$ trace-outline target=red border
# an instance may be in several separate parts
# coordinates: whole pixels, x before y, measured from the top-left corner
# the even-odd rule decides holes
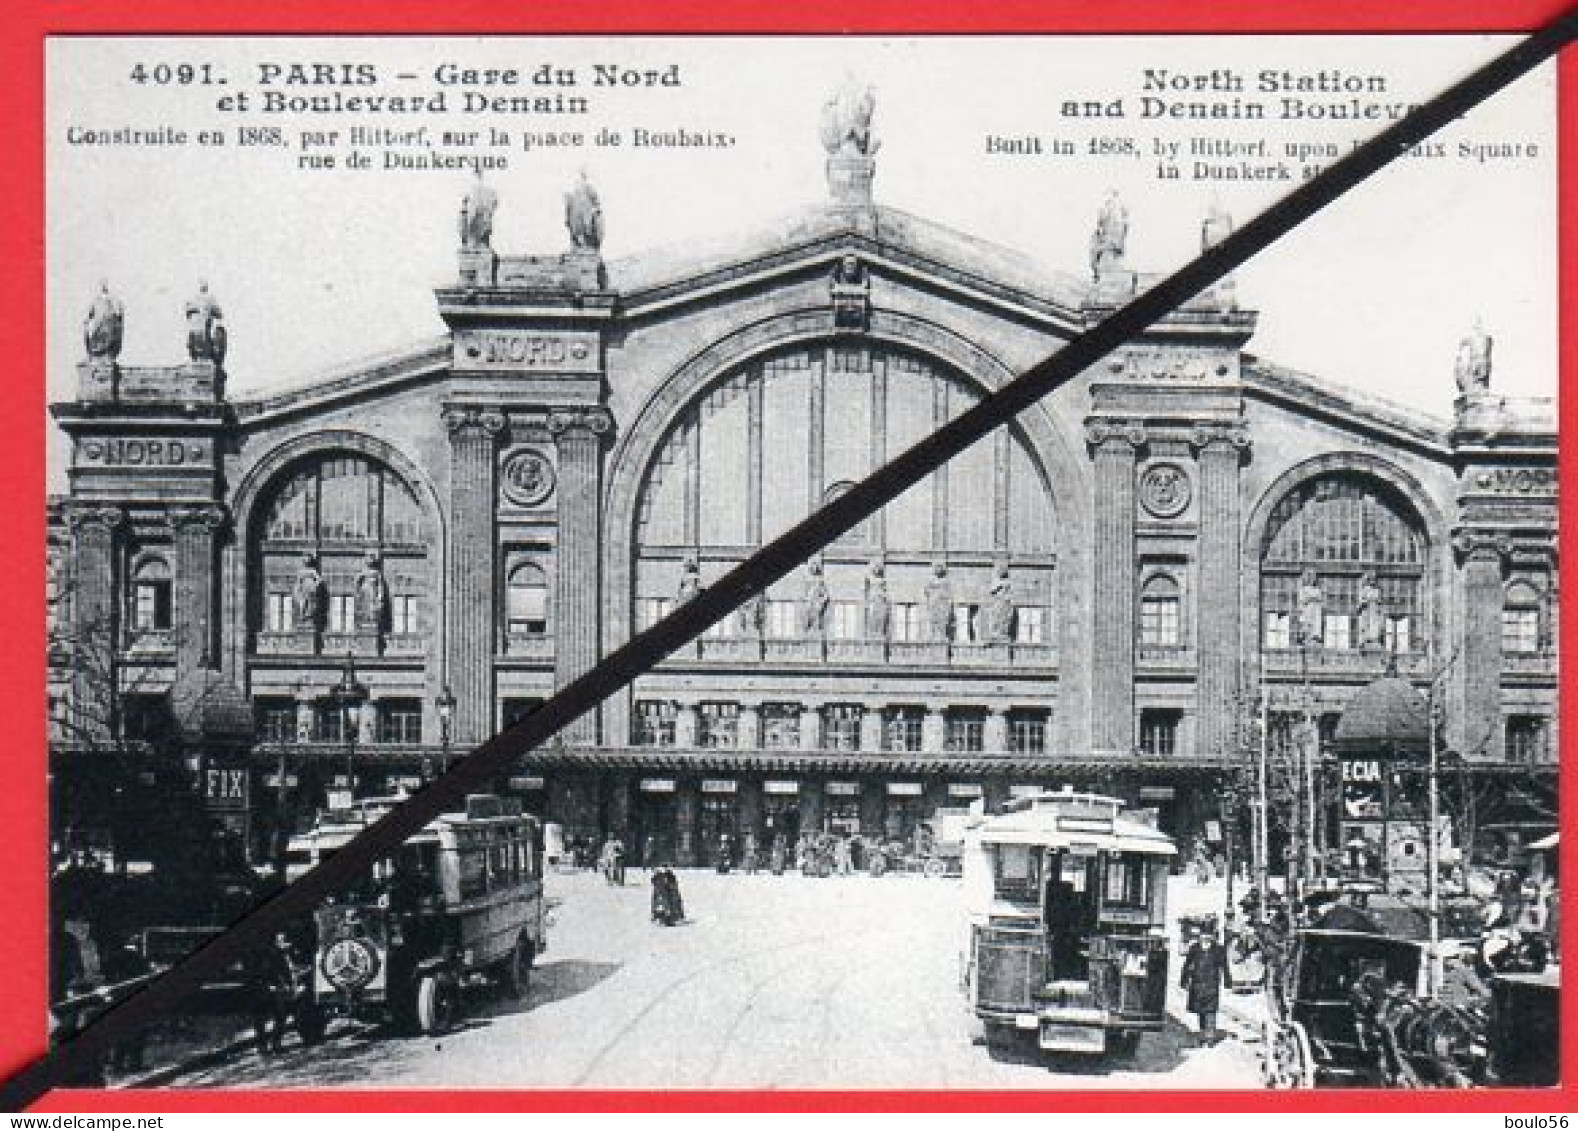
[[[0,451],[0,481],[20,504],[0,511],[0,698],[14,746],[0,756],[0,959],[8,1013],[0,1027],[0,1072],[13,1072],[44,1049],[45,947],[44,638],[38,598],[43,586],[43,219],[43,43],[48,35],[92,33],[354,33],[369,34],[643,32],[666,33],[1118,33],[1513,32],[1533,30],[1568,6],[1551,0],[1510,0],[1489,11],[1481,0],[1214,0],[1208,8],[1161,0],[980,0],[965,6],[946,0],[817,0],[794,7],[749,0],[699,0],[667,9],[653,0],[537,0],[524,15],[489,0],[283,0],[247,7],[216,5],[209,0],[82,1],[14,0],[0,43],[0,88],[11,111],[0,116],[0,150],[7,160],[11,221],[0,235],[0,340],[11,371],[0,378],[0,420],[15,422]],[[1364,1111],[1545,1112],[1578,1107],[1578,1040],[1563,1041],[1563,1088],[1555,1092],[1322,1092],[1270,1095],[1254,1092],[738,1092],[409,1091],[53,1093],[38,1106],[49,1111],[503,1111],[1036,1111],[1041,1110],[1128,1111]],[[1561,388],[1568,394],[1578,380],[1578,203],[1578,47],[1560,58],[1561,148]],[[1561,510],[1563,556],[1571,562],[1578,547],[1578,505],[1564,489]],[[1563,620],[1563,651],[1578,656],[1578,616],[1568,603]],[[1569,990],[1563,1001],[1563,1031],[1578,1032],[1578,995]],[[1560,458],[1564,488],[1578,473],[1578,457],[1564,441]],[[1565,436],[1578,426],[1578,407],[1564,394],[1560,421]],[[1562,850],[1566,873],[1578,877],[1578,850],[1569,838]],[[1561,784],[1563,812],[1575,812],[1575,786],[1567,774]],[[1571,929],[1565,957],[1578,959]]]

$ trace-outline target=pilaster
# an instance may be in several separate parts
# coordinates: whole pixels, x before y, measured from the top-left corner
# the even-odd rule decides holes
[[[1240,460],[1249,446],[1249,435],[1243,425],[1212,422],[1196,428],[1191,438],[1199,468],[1199,512],[1197,620],[1198,661],[1196,754],[1213,759],[1230,756],[1239,709],[1241,607],[1238,598],[1241,575],[1239,478]]]
[[[613,419],[605,408],[594,407],[571,410],[557,410],[549,415],[548,427],[558,446],[559,517],[555,604],[555,688],[559,690],[596,665],[599,655],[599,556],[601,451],[604,440],[612,433]],[[599,736],[595,709],[571,723],[564,733],[567,743],[594,744]]]
[[[1501,717],[1500,690],[1502,661],[1501,618],[1503,602],[1503,567],[1513,548],[1510,538],[1497,532],[1463,527],[1453,534],[1453,547],[1461,564],[1464,623],[1462,647],[1463,683],[1463,753],[1470,759],[1495,759],[1500,757]]]
[[[1095,417],[1087,422],[1087,441],[1093,450],[1095,499],[1093,563],[1092,740],[1095,751],[1129,751],[1134,747],[1135,591],[1135,476],[1137,451],[1146,443],[1145,429],[1138,422]]]
[[[468,407],[449,407],[441,416],[450,439],[451,467],[450,545],[446,556],[449,566],[446,590],[450,604],[446,680],[456,700],[452,735],[454,743],[464,750],[488,737],[494,715],[492,644],[495,620],[494,547],[495,448],[507,422],[502,412]]]

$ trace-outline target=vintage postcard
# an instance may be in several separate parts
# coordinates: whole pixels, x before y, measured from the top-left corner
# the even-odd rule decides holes
[[[1557,81],[1549,64],[1513,84],[910,489],[587,715],[299,923],[79,1077],[104,1086],[1125,1090],[1551,1086],[1558,1059]],[[1508,36],[83,37],[53,38],[45,50],[51,1016],[59,1042],[149,979],[774,538],[1516,41]]]

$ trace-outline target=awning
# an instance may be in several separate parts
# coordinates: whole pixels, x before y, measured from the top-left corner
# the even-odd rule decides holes
[[[1531,843],[1528,847],[1532,850],[1546,850],[1558,848],[1560,835],[1558,831]]]

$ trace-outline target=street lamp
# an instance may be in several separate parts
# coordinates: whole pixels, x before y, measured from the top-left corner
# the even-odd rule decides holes
[[[347,787],[354,798],[354,768],[358,723],[357,715],[370,696],[367,688],[356,680],[353,654],[348,651],[341,681],[331,692],[330,701],[343,712],[343,716],[347,749],[346,758],[346,775]]]
[[[457,702],[447,683],[435,699],[435,706],[439,723],[442,754],[441,773],[447,772],[452,736],[453,711]]]

